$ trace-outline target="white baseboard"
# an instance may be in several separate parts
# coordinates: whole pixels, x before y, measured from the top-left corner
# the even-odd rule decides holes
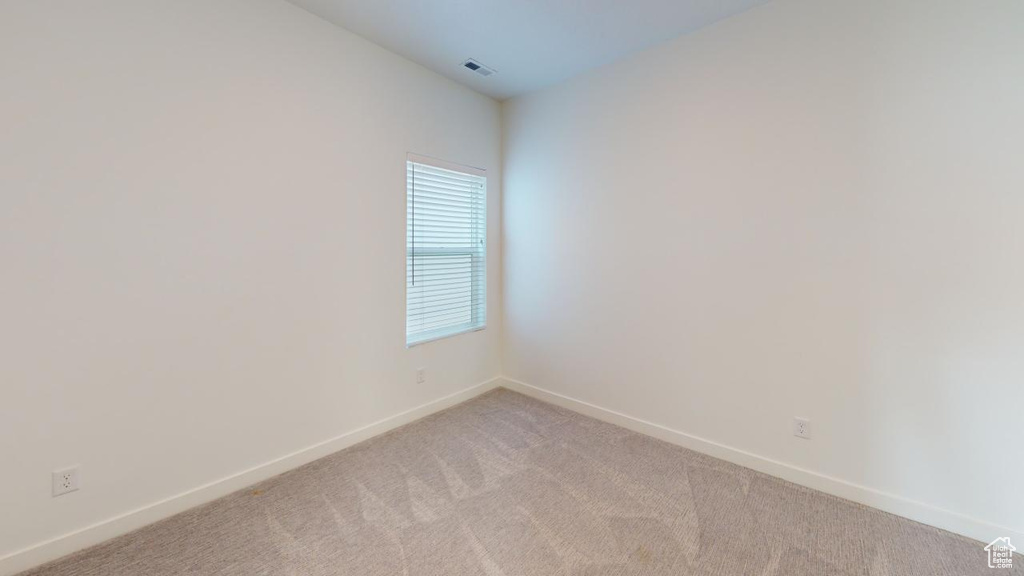
[[[637,432],[816,490],[878,509],[899,516],[987,543],[999,537],[1010,537],[1013,541],[1024,542],[1024,532],[1003,527],[967,516],[787,464],[672,429],[508,378],[501,378],[501,386],[558,406]]]
[[[92,525],[13,553],[0,557],[0,576],[10,576],[119,536],[213,500],[308,463],[477,396],[497,387],[501,379],[496,378],[349,432],[266,463]]]

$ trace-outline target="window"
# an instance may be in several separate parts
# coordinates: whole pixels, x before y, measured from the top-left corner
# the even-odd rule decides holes
[[[407,346],[470,331],[482,329],[486,326],[486,178],[485,171],[410,155],[407,165]]]

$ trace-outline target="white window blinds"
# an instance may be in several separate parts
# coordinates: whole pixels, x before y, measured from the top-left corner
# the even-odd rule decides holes
[[[484,328],[486,324],[486,176],[482,170],[454,165],[410,155],[407,168],[407,346],[460,333]]]

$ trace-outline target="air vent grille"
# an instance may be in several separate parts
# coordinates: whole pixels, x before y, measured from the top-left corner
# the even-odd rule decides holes
[[[481,76],[486,77],[490,76],[496,73],[495,70],[484,65],[479,62],[472,59],[468,59],[463,63],[463,67]]]

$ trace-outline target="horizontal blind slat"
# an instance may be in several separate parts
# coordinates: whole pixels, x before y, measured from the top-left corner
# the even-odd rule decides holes
[[[448,201],[447,199],[436,197],[419,197],[416,199],[417,213],[417,217],[419,214],[419,210],[424,207],[436,210],[459,214],[465,214],[468,218],[477,211],[479,206],[468,202],[460,202]]]
[[[407,182],[407,186],[416,185],[418,195],[428,196],[434,194],[467,198],[482,199],[483,195],[481,189],[477,186],[464,186],[458,185],[454,186],[432,180],[422,178],[418,178],[414,181],[411,177]]]
[[[428,310],[423,310],[409,314],[408,321],[413,323],[421,321],[429,321],[435,319],[468,313],[473,314],[475,306],[471,304],[467,304],[462,306],[453,305],[435,308]]]

